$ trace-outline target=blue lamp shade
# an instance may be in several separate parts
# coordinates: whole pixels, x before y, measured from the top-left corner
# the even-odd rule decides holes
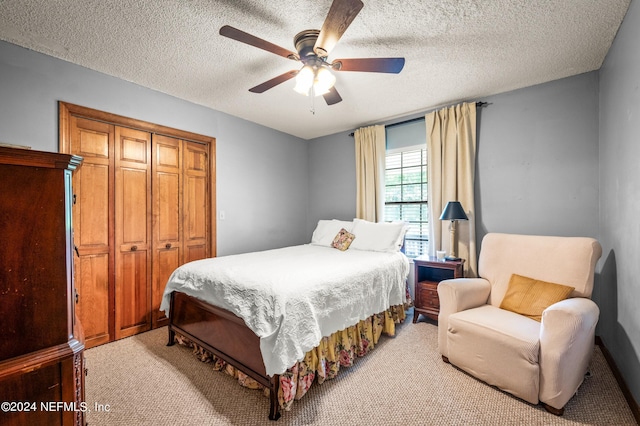
[[[442,220],[469,220],[460,202],[458,201],[449,201],[445,207],[439,219]]]

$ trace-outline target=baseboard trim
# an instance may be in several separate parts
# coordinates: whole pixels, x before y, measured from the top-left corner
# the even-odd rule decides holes
[[[616,380],[628,404],[637,423],[640,424],[640,407],[630,391],[615,362],[611,354],[606,347],[600,336],[595,336],[595,342],[600,348]]]

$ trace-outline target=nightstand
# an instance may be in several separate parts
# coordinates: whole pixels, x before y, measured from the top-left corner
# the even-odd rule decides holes
[[[448,279],[464,277],[463,265],[465,260],[453,261],[444,260],[439,262],[435,257],[423,257],[414,259],[415,294],[414,301],[414,310],[413,323],[416,323],[420,313],[432,319],[437,321],[440,307],[437,289],[439,282]]]

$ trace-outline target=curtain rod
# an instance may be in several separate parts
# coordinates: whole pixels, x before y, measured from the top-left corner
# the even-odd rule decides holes
[[[421,120],[424,120],[424,116],[420,117],[418,117],[395,123],[389,124],[390,125],[385,125],[385,128],[387,128],[405,124]],[[476,107],[483,107],[489,104],[487,103],[489,102],[484,102],[480,101],[482,102],[476,102]],[[348,135],[352,137],[353,137],[354,133],[353,132]]]

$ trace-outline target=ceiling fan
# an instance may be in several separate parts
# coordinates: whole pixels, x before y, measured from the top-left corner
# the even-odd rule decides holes
[[[280,75],[249,89],[252,93],[262,93],[284,82],[296,77],[296,86],[294,90],[300,93],[313,96],[322,94],[327,104],[332,105],[343,100],[334,86],[335,78],[331,71],[356,71],[361,72],[400,73],[405,63],[405,58],[363,58],[337,59],[331,62],[327,59],[329,54],[364,5],[361,0],[334,0],[326,17],[321,30],[303,30],[294,37],[294,43],[297,53],[291,51],[235,28],[227,25],[223,26],[220,30],[221,35],[253,46],[289,59],[302,62],[303,66],[300,70],[292,70]]]

